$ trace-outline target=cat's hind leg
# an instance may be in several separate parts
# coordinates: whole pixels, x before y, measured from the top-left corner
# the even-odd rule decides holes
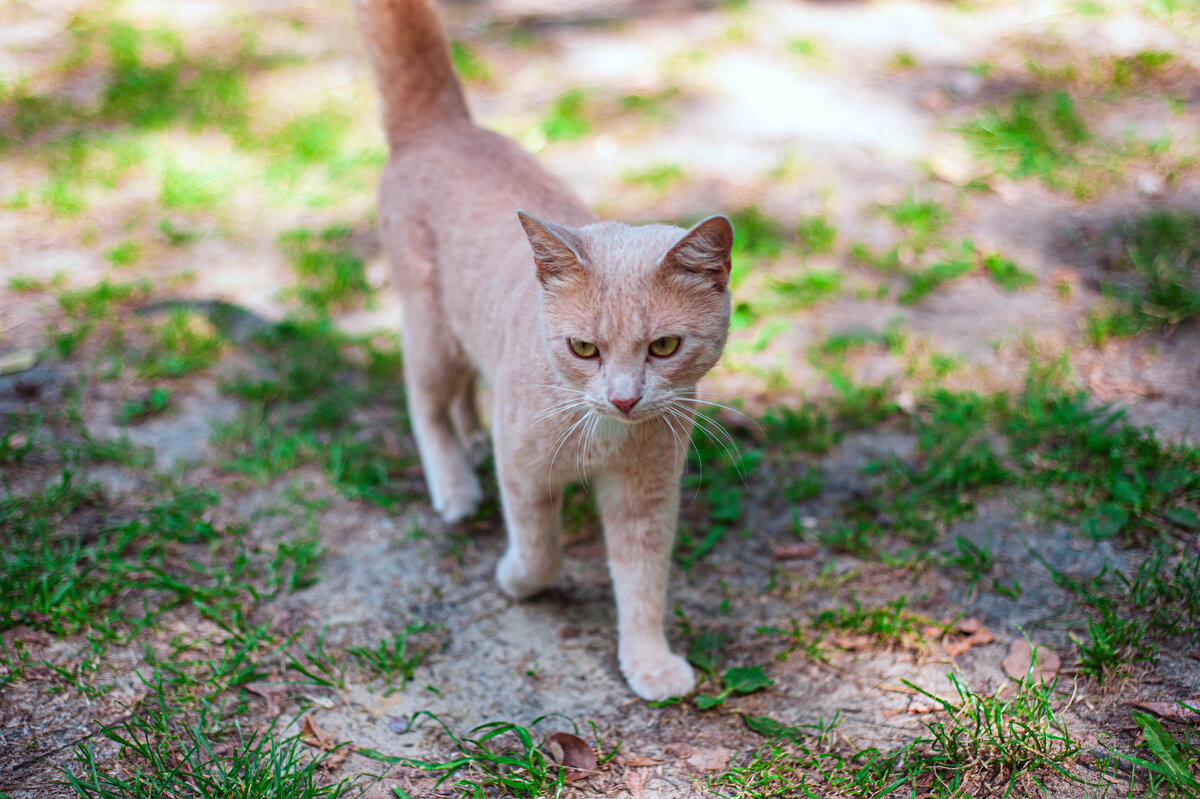
[[[416,302],[406,302],[403,326],[405,359],[404,370],[408,406],[413,430],[434,508],[446,523],[455,523],[474,514],[482,498],[482,491],[469,454],[455,432],[451,410],[471,388],[474,373],[460,345],[453,338],[435,304],[426,304],[418,310]]]
[[[466,450],[475,466],[481,464],[486,456],[488,448],[488,437],[481,427],[477,406],[475,380],[473,376],[452,399],[449,410],[451,422],[462,447]]]

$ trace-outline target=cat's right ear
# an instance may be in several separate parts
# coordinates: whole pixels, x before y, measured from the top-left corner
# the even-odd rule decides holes
[[[569,280],[580,273],[583,267],[574,232],[571,228],[540,220],[518,209],[518,217],[525,231],[531,246],[537,268],[537,277],[542,286],[547,289],[551,289]]]

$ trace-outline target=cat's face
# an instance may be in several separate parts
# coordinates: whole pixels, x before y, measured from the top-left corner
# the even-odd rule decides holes
[[[710,217],[688,231],[664,225],[634,227],[608,222],[571,229],[520,215],[534,251],[542,295],[542,320],[548,356],[569,389],[582,392],[578,398],[591,412],[633,423],[669,412],[677,397],[687,395],[719,358],[726,339],[730,310],[728,283],[733,230],[725,217]]]

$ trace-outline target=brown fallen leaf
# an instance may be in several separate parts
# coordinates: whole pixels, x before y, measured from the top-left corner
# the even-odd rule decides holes
[[[792,543],[777,545],[772,548],[772,560],[795,560],[810,559],[816,556],[820,549],[814,544],[807,542]]]
[[[635,767],[649,767],[661,765],[666,761],[647,758],[635,755],[624,757],[623,762],[626,766]]]
[[[556,732],[547,738],[545,746],[552,760],[563,768],[564,781],[575,782],[584,779],[596,771],[598,765],[596,755],[590,746],[578,736],[568,732]]]
[[[352,751],[352,747],[348,745],[337,748],[321,761],[320,766],[323,773],[328,776],[338,769],[347,758]]]
[[[1200,714],[1174,702],[1150,701],[1129,701],[1127,704],[1150,713],[1166,720],[1189,724],[1195,724],[1200,721]]]
[[[1002,661],[1002,666],[1007,676],[1018,681],[1023,681],[1028,677],[1034,682],[1051,683],[1061,667],[1061,660],[1053,650],[1044,645],[1037,645],[1037,665],[1032,664],[1034,657],[1029,642],[1022,637],[1013,641],[1007,655]]]
[[[970,635],[976,633],[982,629],[986,630],[978,618],[972,617],[963,618],[956,621],[953,626],[958,632]]]
[[[976,630],[966,637],[954,641],[948,642],[945,646],[945,650],[950,657],[956,657],[966,652],[973,646],[987,644],[995,640],[994,637],[986,627],[979,626]]]
[[[1200,660],[1200,649],[1189,652],[1187,656],[1191,658],[1196,660]]]
[[[645,787],[649,774],[643,770],[630,770],[625,772],[624,777],[624,782],[631,795],[632,799],[642,799]]]
[[[834,646],[849,651],[865,650],[871,647],[873,643],[872,637],[864,634],[845,634],[834,637],[831,642]]]
[[[334,746],[333,737],[321,729],[314,719],[312,713],[305,715],[302,723],[301,736],[301,740],[305,743],[325,751],[331,750]]]
[[[700,749],[693,752],[686,760],[689,766],[698,771],[719,771],[724,769],[733,755],[732,751],[723,747]]]

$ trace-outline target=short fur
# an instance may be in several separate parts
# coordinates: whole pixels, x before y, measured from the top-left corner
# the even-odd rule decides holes
[[[618,662],[632,689],[646,699],[662,699],[690,692],[695,680],[687,662],[669,651],[663,627],[667,579],[696,382],[716,363],[724,346],[729,320],[728,276],[732,229],[725,217],[711,217],[688,231],[667,224],[636,227],[601,221],[514,142],[471,123],[432,0],[359,0],[358,8],[383,99],[383,117],[391,152],[380,187],[380,231],[404,299],[405,376],[410,413],[433,505],[447,523],[472,515],[482,495],[468,452],[475,423],[474,382],[480,375],[492,388],[491,433],[509,545],[497,568],[498,585],[511,597],[529,597],[555,579],[561,564],[559,521],[564,484],[582,476],[594,487],[605,531],[609,566],[618,608]],[[677,335],[679,350],[666,358],[649,354],[651,341]],[[571,338],[597,345],[600,357],[581,358],[570,350]]]

